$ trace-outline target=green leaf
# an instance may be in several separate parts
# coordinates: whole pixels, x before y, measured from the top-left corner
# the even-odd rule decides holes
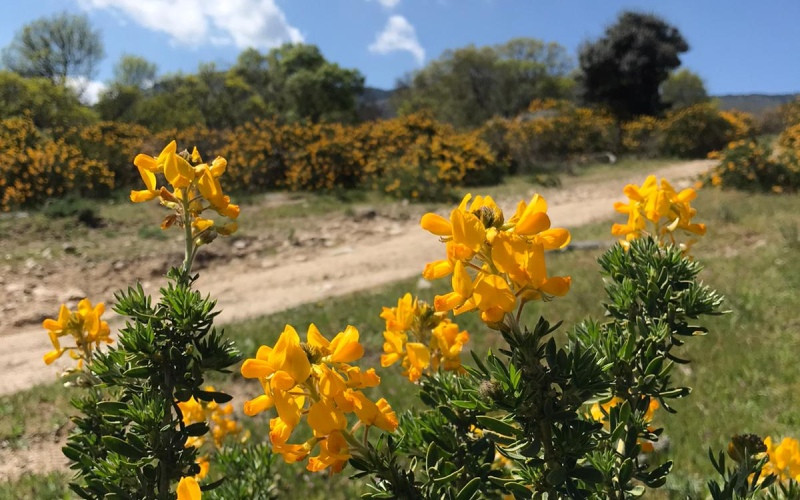
[[[439,484],[449,483],[464,473],[464,466],[451,473],[445,476],[437,477],[433,479],[433,483],[438,485]]]
[[[459,408],[468,409],[473,409],[477,408],[477,404],[475,401],[461,400],[454,400],[449,403]]]
[[[489,416],[481,415],[476,417],[479,423],[485,428],[498,434],[508,436],[516,436],[519,434],[520,430],[508,423]]]
[[[195,398],[204,401],[213,401],[220,404],[226,403],[232,400],[233,398],[232,396],[225,393],[220,392],[208,391],[197,389],[194,393]]]
[[[128,458],[135,459],[142,459],[145,455],[144,451],[114,436],[103,436],[102,439],[103,445],[110,450]]]
[[[205,422],[198,422],[186,426],[185,431],[188,436],[198,437],[204,435],[209,431],[209,425]]]
[[[458,493],[455,500],[469,500],[473,498],[477,492],[480,486],[481,482],[481,478],[475,477],[464,486]]]
[[[102,401],[97,403],[97,408],[101,414],[106,415],[117,416],[121,416],[125,410],[129,409],[129,405],[125,403],[113,401]]]
[[[122,373],[124,377],[135,378],[148,378],[151,372],[149,367],[134,367]]]

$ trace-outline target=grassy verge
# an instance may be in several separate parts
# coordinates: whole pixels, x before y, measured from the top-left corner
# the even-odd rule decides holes
[[[731,312],[708,323],[710,335],[691,340],[681,353],[693,363],[677,370],[678,382],[695,388],[692,396],[676,404],[677,415],[657,414],[657,423],[664,426],[671,445],[661,458],[676,461],[671,485],[673,498],[702,496],[702,485],[711,472],[706,449],[723,449],[732,434],[746,432],[777,437],[788,435],[796,437],[799,422],[795,396],[800,388],[800,369],[795,354],[800,346],[800,319],[797,315],[797,293],[800,287],[800,229],[796,215],[800,209],[798,197],[703,191],[697,201],[698,220],[709,224],[709,233],[695,248],[695,257],[705,264],[704,281],[727,296],[726,306]],[[394,305],[401,294],[416,287],[416,280],[408,280],[379,289],[306,305],[282,313],[226,326],[226,330],[246,356],[252,356],[259,345],[274,342],[286,322],[294,325],[303,333],[307,323],[314,322],[329,338],[349,323],[358,327],[368,351],[362,365],[379,365],[382,323],[378,316],[381,307]],[[526,312],[531,321],[541,313],[551,320],[565,320],[561,330],[589,315],[599,317],[604,296],[595,261],[602,249],[551,254],[548,265],[551,274],[572,274],[573,288],[567,297],[529,308]],[[0,439],[24,443],[28,436],[50,432],[69,411],[63,389],[46,386],[0,399]],[[278,466],[282,480],[291,487],[292,495],[331,499],[353,498],[361,486],[344,475],[331,478],[305,472],[301,466]],[[380,390],[399,412],[414,405],[415,390],[399,376],[399,369],[378,369],[383,379]],[[0,498],[27,498],[32,485],[54,484],[52,492],[37,494],[34,498],[58,498],[62,491],[55,488],[65,476],[51,475],[39,482],[28,477],[0,486]],[[468,314],[458,318],[458,322],[472,334],[472,349],[481,352],[498,344],[497,337]],[[258,384],[236,377],[212,381],[220,387],[233,387],[237,396],[252,397],[259,393]],[[607,238],[609,222],[576,229],[575,240]],[[265,438],[267,417],[244,420],[256,440]],[[431,289],[417,290],[420,296],[430,300],[434,294],[443,290],[447,283],[436,283]],[[36,412],[50,414],[38,420]]]

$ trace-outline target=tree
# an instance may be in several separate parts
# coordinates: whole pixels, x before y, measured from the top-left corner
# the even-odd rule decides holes
[[[661,86],[661,98],[664,103],[674,109],[681,108],[709,101],[709,97],[706,90],[703,80],[696,74],[686,69],[671,73]]]
[[[632,12],[623,12],[615,24],[607,28],[603,37],[592,43],[585,43],[578,53],[581,73],[580,81],[585,102],[607,106],[618,117],[623,119],[641,115],[656,115],[664,109],[659,90],[661,85],[668,77],[671,70],[680,66],[679,54],[687,51],[689,46],[677,29],[654,15]]]
[[[103,57],[104,51],[99,32],[91,28],[88,18],[84,15],[75,15],[64,12],[49,18],[40,18],[23,27],[15,36],[10,45],[4,50],[3,61],[7,68],[26,77],[44,77],[60,85],[65,84],[68,77],[90,79],[93,75],[97,64]]]
[[[143,89],[151,87],[155,82],[157,69],[156,65],[139,56],[124,54],[115,66],[113,72],[114,75],[113,84],[129,87],[133,87]]]
[[[468,127],[477,126],[493,116],[514,116],[525,110],[534,98],[566,98],[572,89],[572,80],[566,76],[573,64],[563,47],[554,43],[545,43],[536,39],[518,38],[501,45],[480,47],[470,46],[446,52],[437,60],[430,62],[427,66],[399,82],[397,96],[394,100],[399,112],[404,113],[427,109],[431,110],[438,119],[460,126]]]
[[[268,72],[268,89],[264,99],[269,103],[276,103],[280,114],[289,120],[308,119],[314,122],[327,121],[351,122],[357,120],[357,99],[364,91],[364,78],[358,70],[341,68],[338,64],[327,61],[316,46],[305,44],[286,44],[271,50],[266,57]]]
[[[74,91],[67,86],[57,85],[45,78],[24,78],[18,74],[8,71],[0,71],[0,120],[16,116],[29,115],[37,128],[42,129],[62,128],[89,123],[96,120],[97,116],[91,110],[82,104]]]

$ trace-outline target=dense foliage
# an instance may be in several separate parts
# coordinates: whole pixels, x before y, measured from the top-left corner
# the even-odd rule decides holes
[[[660,92],[661,85],[668,77],[671,71],[680,65],[679,54],[687,51],[689,46],[677,29],[654,15],[634,12],[622,12],[615,24],[607,28],[603,37],[593,42],[585,44],[580,50],[579,59],[581,71],[580,86],[583,98],[586,102],[605,105],[618,117],[625,119],[641,115],[658,115],[664,108]]]

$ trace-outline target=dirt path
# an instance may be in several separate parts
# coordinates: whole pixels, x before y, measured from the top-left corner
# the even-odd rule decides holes
[[[356,215],[353,221],[322,220],[320,229],[312,229],[310,234],[294,236],[301,243],[285,246],[271,257],[259,258],[257,252],[240,251],[238,257],[223,263],[219,257],[202,274],[196,286],[216,298],[222,312],[218,318],[223,323],[264,315],[306,303],[370,288],[419,275],[425,263],[441,257],[443,250],[437,239],[419,228],[417,215],[405,220],[367,213]],[[43,366],[42,356],[50,347],[46,336],[39,325],[41,313],[27,314],[16,309],[30,307],[30,300],[4,304],[6,314],[17,313],[17,325],[0,325],[0,339],[6,347],[0,350],[0,372],[4,382],[0,387],[0,396],[56,380],[56,368]],[[631,172],[612,172],[602,179],[578,179],[563,188],[540,190],[549,203],[548,212],[554,226],[573,227],[610,217],[613,203],[621,198],[621,186],[631,178]],[[44,472],[65,468],[66,463],[60,451],[64,438],[53,437],[30,442],[26,449],[0,449],[0,480],[16,477],[25,472]],[[104,272],[113,275],[114,263],[102,263],[92,268],[66,274],[67,278],[44,276],[42,271],[20,275],[18,281],[11,283],[12,290],[35,289],[52,290],[57,282],[63,292],[38,293],[45,299],[74,300],[85,290],[92,290],[92,280],[102,279]],[[693,161],[667,165],[656,169],[655,174],[671,179],[680,188],[689,185],[694,177],[714,164],[708,161]],[[154,276],[164,264],[141,262],[134,276]],[[530,197],[532,193],[521,192],[497,202],[508,210],[522,197]],[[154,292],[162,281],[152,277],[144,286]],[[97,292],[106,300],[111,300],[110,288],[113,283]],[[313,241],[321,244],[303,245],[302,241]],[[36,289],[40,281],[51,284]],[[120,319],[111,318],[112,328]]]

